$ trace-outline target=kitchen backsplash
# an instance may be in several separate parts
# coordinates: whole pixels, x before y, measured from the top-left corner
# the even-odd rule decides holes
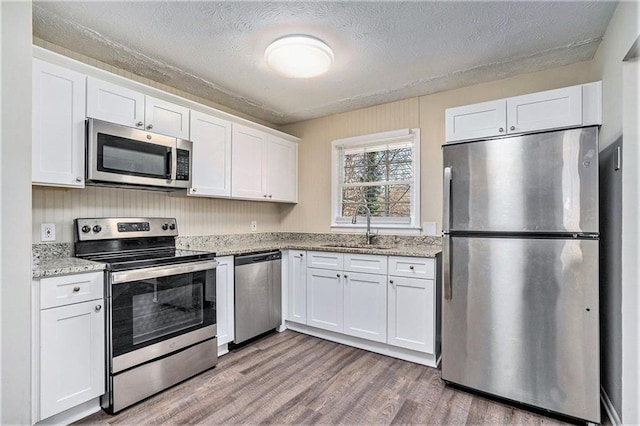
[[[73,219],[80,217],[176,217],[180,235],[209,235],[245,233],[251,230],[251,220],[257,221],[257,232],[275,232],[281,230],[281,209],[289,209],[290,205],[262,202],[240,201],[235,200],[173,196],[165,192],[99,187],[89,187],[82,189],[65,189],[41,187],[34,186],[32,194],[32,227],[33,243],[40,243],[40,224],[45,223],[56,223],[56,242],[69,243],[74,242]]]

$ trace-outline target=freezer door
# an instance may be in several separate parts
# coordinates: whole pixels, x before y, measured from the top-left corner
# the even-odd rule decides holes
[[[450,221],[450,232],[461,231],[517,232],[551,232],[598,233],[598,154],[597,127],[591,127],[506,138],[443,146],[445,174],[449,171],[451,177],[445,189],[450,191],[450,203],[444,206],[445,215]]]
[[[574,239],[539,239],[450,237],[450,253],[451,292],[443,297],[442,350],[442,379],[506,398],[594,422],[600,423],[599,382],[599,354],[598,241]]]

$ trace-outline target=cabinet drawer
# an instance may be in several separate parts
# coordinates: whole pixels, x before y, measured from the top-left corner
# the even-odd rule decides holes
[[[312,268],[316,268],[338,270],[343,270],[343,266],[344,256],[342,253],[324,252],[318,251],[309,251],[307,261],[307,267]]]
[[[435,259],[429,258],[406,257],[394,256],[389,256],[389,275],[413,278],[422,278],[435,279]]]
[[[387,256],[375,255],[356,254],[346,253],[344,256],[344,271],[368,273],[386,275],[387,273]]]
[[[97,299],[102,299],[104,296],[103,292],[104,278],[103,272],[90,273],[46,278],[40,279],[40,309],[44,309],[77,303]]]

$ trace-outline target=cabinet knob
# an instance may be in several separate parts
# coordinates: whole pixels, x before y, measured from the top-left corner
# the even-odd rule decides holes
[[[499,128],[499,132],[501,133],[504,132],[504,128],[500,127],[502,128]]]
[[[148,124],[146,128],[150,130],[153,129],[153,125],[152,124]]]
[[[347,276],[345,273],[344,278],[348,278],[348,274]]]
[[[99,312],[102,308],[102,306],[100,305],[96,305],[95,310],[97,312]]]
[[[192,188],[191,190],[193,193],[197,192],[196,188]]]
[[[73,292],[76,293],[80,291],[80,287],[78,286],[77,286],[73,288]]]
[[[80,182],[82,182],[82,178],[81,177],[77,177],[76,176],[75,181],[79,183]]]
[[[414,266],[412,265],[410,265],[409,268],[410,270],[414,270]]]
[[[340,276],[340,274],[335,275],[339,278]]]
[[[303,257],[304,255],[304,253],[300,253],[300,257]]]
[[[516,129],[515,126],[511,126],[510,129],[511,131],[512,129],[512,131]]]
[[[267,194],[264,194],[263,197],[266,198],[267,198]]]
[[[394,281],[393,280],[389,280],[389,283],[393,285],[394,283]]]
[[[143,122],[141,121],[139,121],[134,124],[138,127],[139,127],[143,126]]]
[[[268,198],[272,198],[272,197],[271,193],[269,196],[268,194]]]

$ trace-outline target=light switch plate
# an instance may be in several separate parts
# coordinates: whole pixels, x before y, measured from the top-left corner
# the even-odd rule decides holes
[[[48,242],[55,241],[56,237],[55,232],[55,224],[53,223],[45,223],[41,224],[41,241],[44,242]]]

